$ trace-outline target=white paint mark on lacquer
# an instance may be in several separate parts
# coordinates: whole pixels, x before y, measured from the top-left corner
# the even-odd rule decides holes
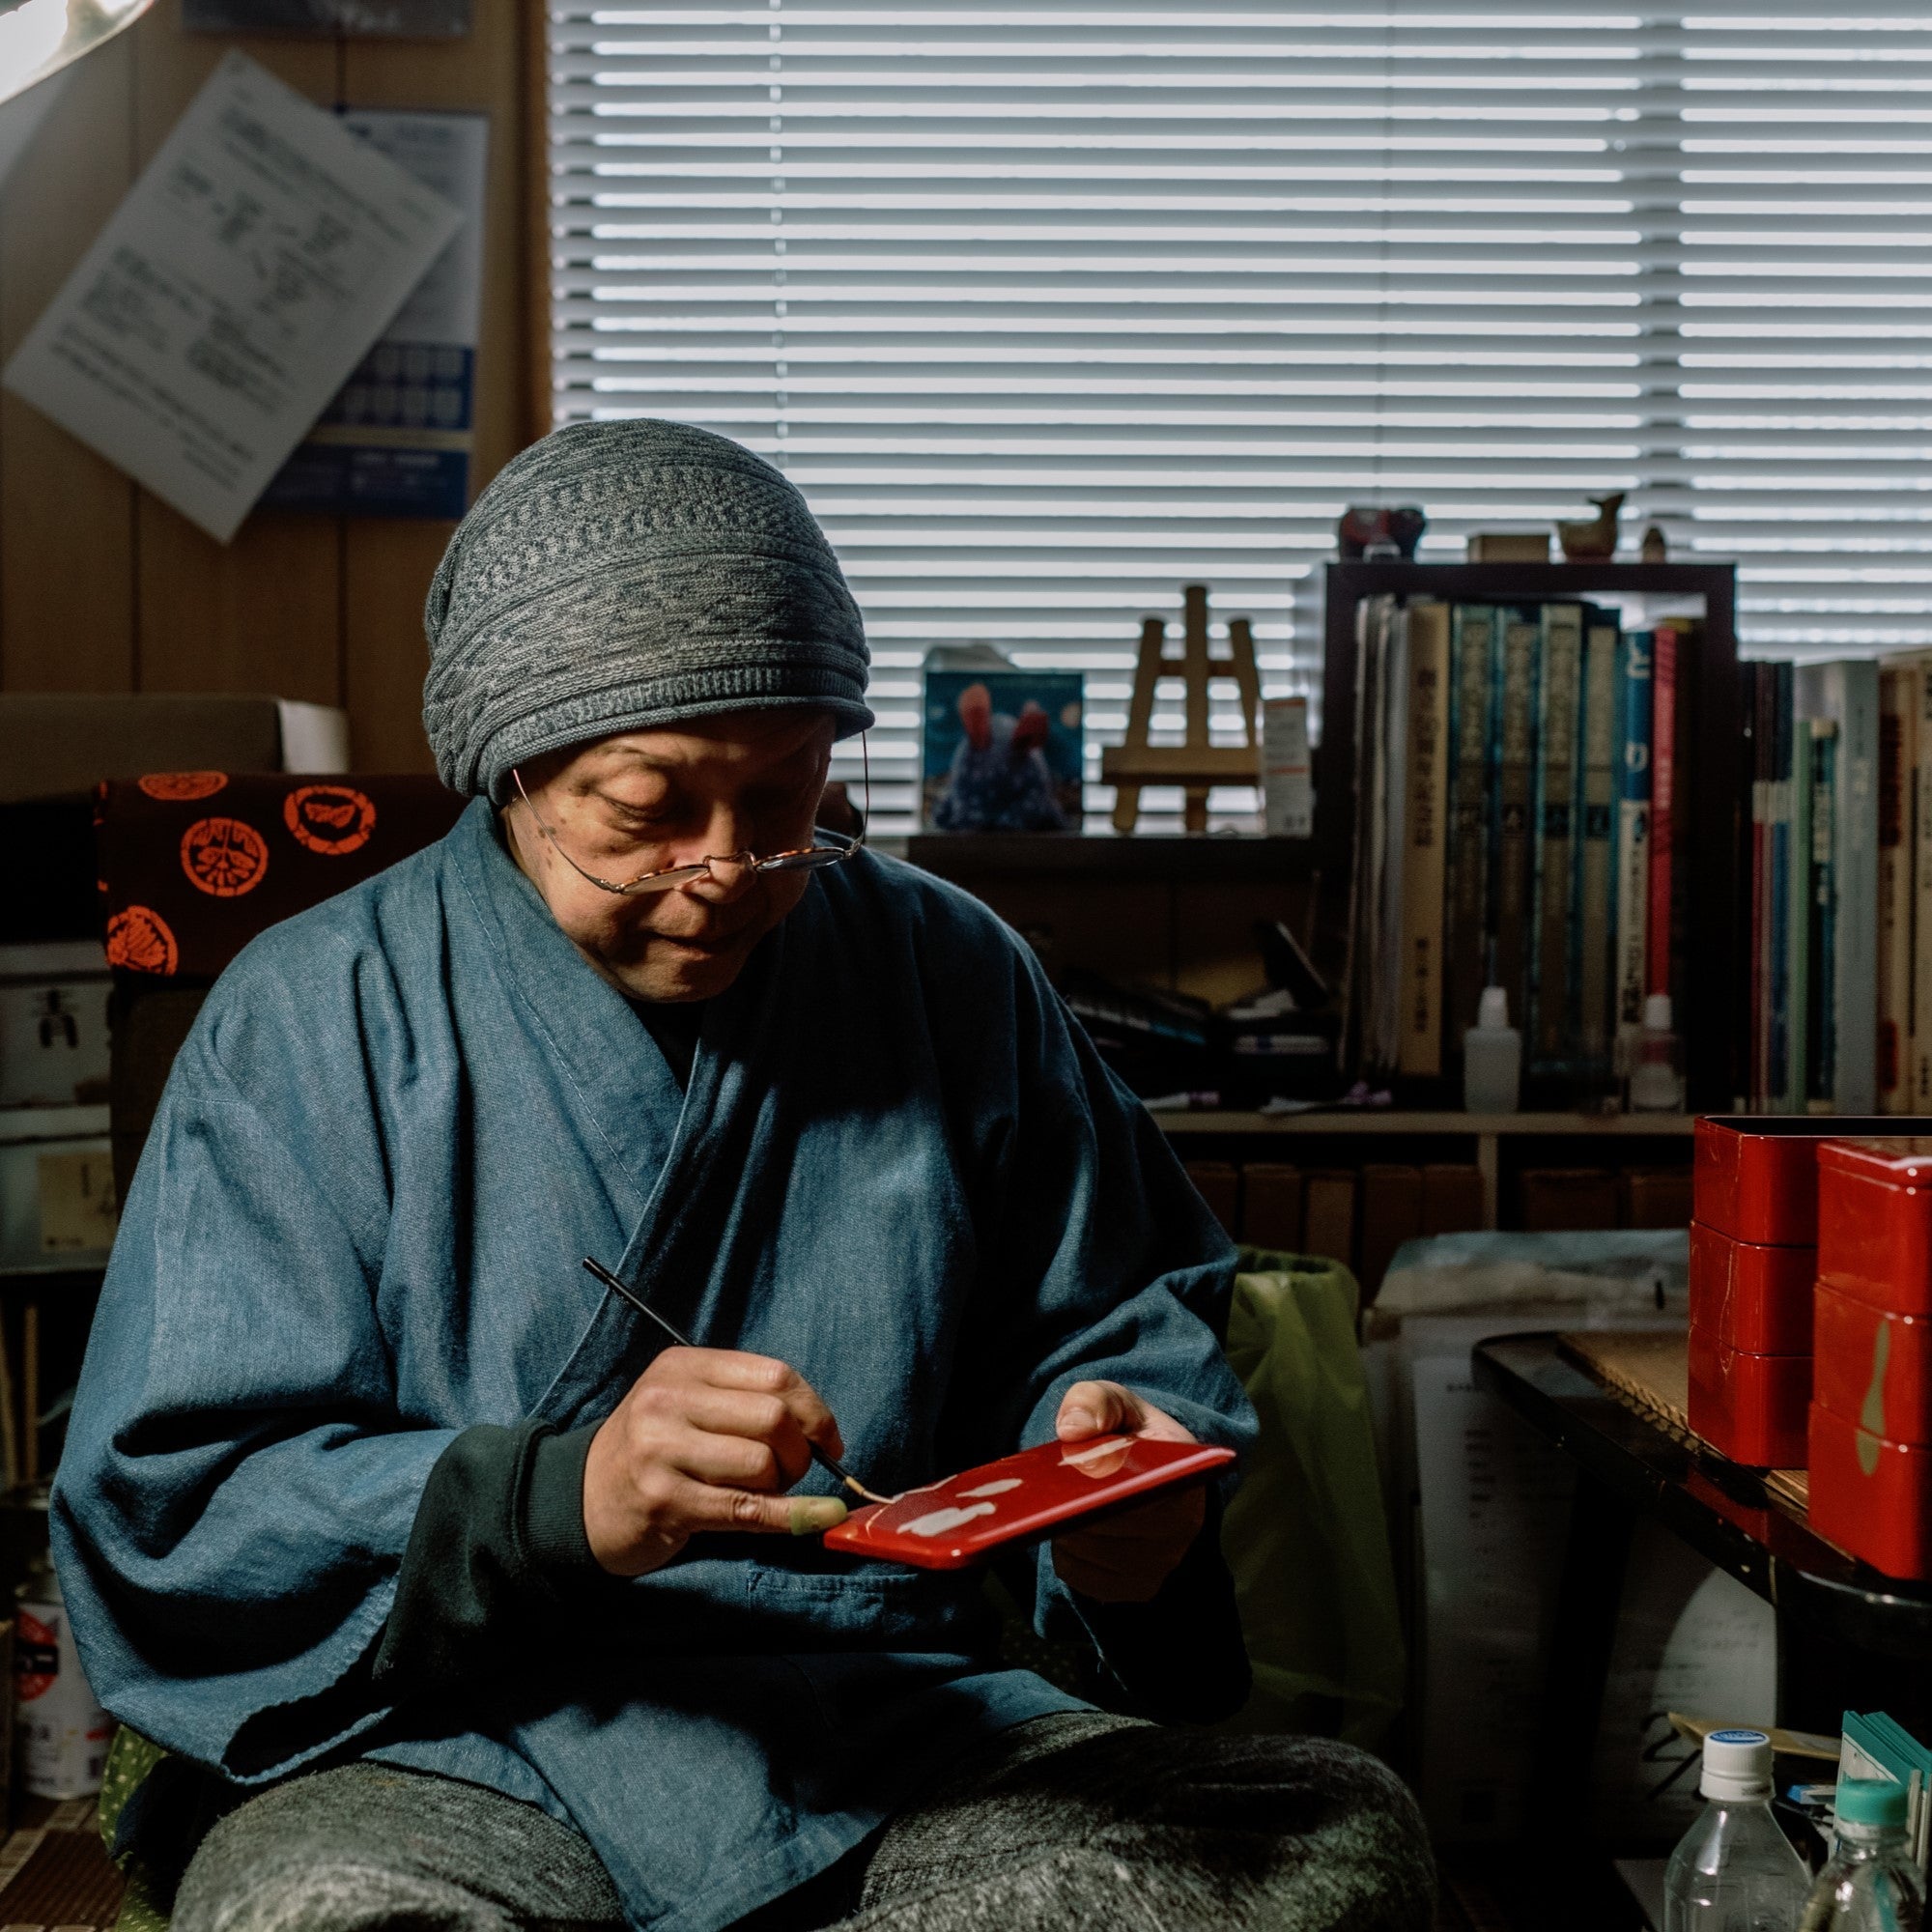
[[[914,1520],[904,1525],[904,1534],[925,1537],[933,1537],[960,1527],[979,1517],[995,1514],[995,1505],[990,1502],[980,1502],[966,1508],[950,1507],[934,1511]]]
[[[1022,1487],[1021,1479],[1010,1478],[998,1480],[959,1492],[965,1498],[976,1498],[995,1496]]]

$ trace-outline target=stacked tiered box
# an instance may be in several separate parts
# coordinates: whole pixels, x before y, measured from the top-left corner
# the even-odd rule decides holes
[[[1819,1152],[1818,1270],[1815,1327],[1816,1397],[1809,1410],[1809,1516],[1816,1532],[1892,1577],[1932,1578],[1932,1139],[1874,1139],[1830,1144]]]
[[[1812,1290],[1817,1259],[1817,1159],[1823,1134],[1843,1131],[1847,1122],[1737,1116],[1701,1118],[1696,1124],[1690,1260],[1689,1420],[1693,1433],[1739,1463],[1794,1468],[1804,1463],[1811,1379]]]

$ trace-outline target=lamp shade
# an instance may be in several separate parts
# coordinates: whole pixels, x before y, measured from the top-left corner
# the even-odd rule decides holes
[[[0,103],[44,80],[130,24],[153,0],[0,0]]]

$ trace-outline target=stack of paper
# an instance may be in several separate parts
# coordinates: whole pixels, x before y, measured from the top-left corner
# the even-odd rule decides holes
[[[1885,1713],[1861,1715],[1847,1711],[1843,1720],[1843,1746],[1839,1768],[1841,1777],[1892,1780],[1906,1785],[1909,1793],[1908,1824],[1909,1841],[1922,1870],[1928,1866],[1928,1848],[1932,1841],[1932,1752]]]

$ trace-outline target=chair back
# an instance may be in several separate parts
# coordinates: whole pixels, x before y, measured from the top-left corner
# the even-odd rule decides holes
[[[117,1191],[124,1197],[172,1064],[213,981],[244,946],[266,928],[342,892],[444,836],[466,805],[434,778],[410,775],[299,776],[196,771],[156,773],[99,786],[96,810],[96,855],[107,956],[117,981],[111,1007],[110,1116]]]

